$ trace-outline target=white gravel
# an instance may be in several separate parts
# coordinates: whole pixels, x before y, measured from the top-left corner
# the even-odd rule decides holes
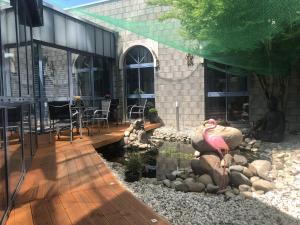
[[[171,224],[176,225],[300,225],[300,169],[298,174],[294,174],[294,182],[285,182],[290,184],[282,189],[276,189],[260,196],[256,196],[250,199],[245,199],[239,196],[226,200],[223,195],[214,195],[202,193],[187,193],[177,192],[156,183],[156,179],[143,178],[140,182],[128,183],[124,181],[124,169],[117,163],[106,162],[108,166],[112,169],[115,174],[132,193],[152,208],[159,214],[163,216],[169,220]],[[300,152],[300,139],[298,143],[290,142],[293,144],[292,149]],[[280,150],[287,149],[288,152],[291,149],[289,144],[285,143],[279,146]],[[284,180],[281,176],[280,183]],[[273,148],[279,147],[277,146],[270,146]]]

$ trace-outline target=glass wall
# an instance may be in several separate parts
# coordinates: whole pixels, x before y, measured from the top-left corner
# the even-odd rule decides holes
[[[105,49],[103,45],[107,40],[110,44],[114,38],[114,34],[57,12],[52,9],[46,9],[44,15],[45,26],[33,28],[26,20],[27,16],[15,16],[17,12],[9,3],[17,1],[0,2],[0,134],[0,225],[13,204],[15,196],[26,170],[30,168],[32,160],[37,148],[37,134],[43,134],[49,124],[48,101],[72,101],[75,95],[80,95],[90,105],[95,104],[95,100],[104,98],[104,95],[112,93],[111,89],[114,48]],[[61,28],[63,24],[68,24],[69,33],[61,36]],[[22,6],[22,14],[26,15],[30,13]],[[105,36],[104,40],[99,41],[93,40],[96,36],[100,38]],[[75,38],[73,34],[77,35],[79,28],[82,36]],[[21,3],[26,5],[26,0]],[[71,43],[73,39],[76,43]]]
[[[5,212],[7,208],[8,199],[7,198],[7,192],[6,173],[6,165],[5,154],[4,135],[5,135],[3,127],[4,127],[4,115],[5,111],[4,108],[0,108],[0,222],[2,217],[3,218]]]
[[[240,123],[247,122],[249,118],[249,103],[247,83],[247,77],[229,74],[212,68],[206,67],[206,117]],[[226,66],[222,65],[217,65],[221,70],[226,71]]]

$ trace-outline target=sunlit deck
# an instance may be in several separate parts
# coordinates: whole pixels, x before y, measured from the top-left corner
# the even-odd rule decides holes
[[[169,224],[165,219],[159,216],[137,199],[120,184],[95,150],[97,148],[121,140],[124,130],[128,125],[122,125],[108,129],[102,129],[100,134],[95,135],[92,137],[84,136],[82,139],[76,138],[72,144],[65,140],[56,141],[49,145],[47,136],[39,137],[39,148],[33,160],[31,168],[26,175],[17,197],[15,206],[10,215],[6,224],[11,225],[15,225],[19,224],[26,225],[34,224],[65,225],[74,224],[123,225],[133,225],[154,224],[150,219],[157,219],[156,224]],[[160,124],[147,124],[145,128],[148,130],[158,127]]]

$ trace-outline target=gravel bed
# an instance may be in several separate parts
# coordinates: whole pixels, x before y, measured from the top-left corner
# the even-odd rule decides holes
[[[124,181],[124,169],[119,163],[105,162],[126,187],[136,196],[152,208],[159,214],[168,219],[171,224],[176,225],[300,225],[300,162],[293,160],[285,163],[285,167],[280,171],[276,171],[279,178],[274,180],[275,184],[279,183],[283,186],[267,193],[263,195],[258,195],[250,199],[246,199],[238,195],[227,200],[223,195],[215,195],[203,193],[190,193],[177,192],[173,189],[167,188],[157,182],[156,179],[144,178],[138,182],[128,183]],[[263,145],[272,149],[274,153],[279,154],[292,151],[300,156],[300,139],[298,135],[296,138],[290,139],[287,142],[280,144]],[[294,171],[291,175],[291,167]]]

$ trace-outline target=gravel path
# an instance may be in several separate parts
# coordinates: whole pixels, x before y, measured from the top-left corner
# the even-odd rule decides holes
[[[268,148],[272,149],[273,161],[278,163],[278,158],[285,163],[280,169],[276,169],[276,165],[273,166],[276,177],[274,181],[278,188],[263,195],[258,195],[250,199],[245,199],[239,196],[226,200],[223,195],[214,195],[203,193],[190,193],[177,192],[157,183],[156,179],[144,178],[140,182],[128,183],[124,181],[124,170],[120,164],[116,163],[106,162],[123,183],[131,192],[161,215],[165,217],[174,225],[272,225],[300,225],[300,139],[298,135],[288,139],[286,142],[279,144],[264,144],[264,148]]]

